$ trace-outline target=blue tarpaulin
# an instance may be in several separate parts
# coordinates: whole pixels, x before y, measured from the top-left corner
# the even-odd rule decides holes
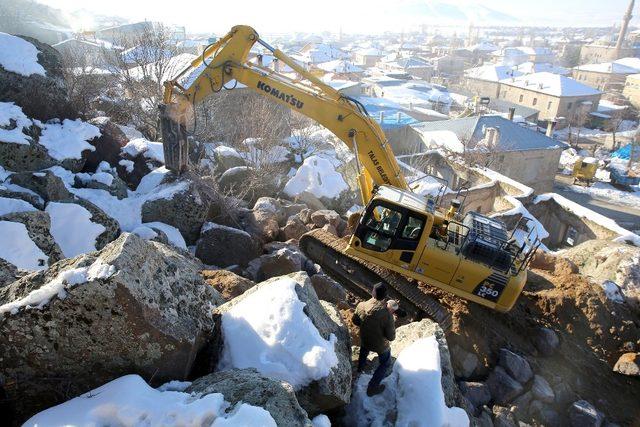
[[[631,153],[631,144],[628,144],[612,153],[612,157],[621,158],[619,159],[629,160]],[[636,146],[634,152],[634,161],[637,161],[640,157],[640,147]]]

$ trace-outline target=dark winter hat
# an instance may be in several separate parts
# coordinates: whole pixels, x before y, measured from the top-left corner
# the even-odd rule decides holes
[[[386,285],[382,282],[377,282],[373,287],[372,293],[373,297],[377,300],[381,300],[385,299],[387,294],[387,290]]]

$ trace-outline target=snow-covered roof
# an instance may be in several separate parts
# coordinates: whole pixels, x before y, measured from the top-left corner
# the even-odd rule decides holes
[[[628,57],[626,58],[622,58],[615,61],[613,61],[617,64],[619,64],[623,65],[627,67],[633,68],[637,71],[635,72],[640,72],[640,58],[632,57]]]
[[[610,74],[633,74],[638,72],[638,69],[632,68],[619,63],[613,62],[605,62],[607,63],[587,64],[574,67],[574,70],[592,72]]]
[[[518,65],[514,66],[513,69],[518,71],[523,74],[530,74],[542,72],[547,72],[555,74],[564,75],[570,75],[570,70],[564,67],[554,65],[549,63],[536,63],[528,61]]]
[[[477,44],[467,47],[466,49],[471,51],[480,52],[493,52],[499,49],[498,46],[497,46],[492,43],[483,41]]]
[[[515,70],[511,67],[506,65],[498,65],[491,64],[465,70],[465,76],[469,78],[481,80],[497,82],[508,78],[521,76],[523,73],[519,71]]]
[[[354,52],[357,54],[363,56],[383,56],[384,52],[379,49],[372,47],[371,48],[361,49]]]
[[[553,96],[588,96],[601,94],[601,92],[591,87],[581,83],[571,78],[547,72],[541,72],[502,80],[501,83],[505,85],[517,87],[546,94]]]
[[[317,67],[325,71],[335,73],[362,73],[363,69],[355,65],[349,61],[341,59],[336,59],[338,60],[334,60],[318,64]]]

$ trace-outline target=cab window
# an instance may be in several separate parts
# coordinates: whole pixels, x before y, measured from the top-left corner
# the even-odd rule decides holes
[[[367,226],[385,234],[392,236],[394,236],[399,225],[402,217],[401,213],[386,207],[379,205],[374,208],[368,221]]]
[[[402,232],[402,238],[405,239],[415,240],[419,240],[424,224],[424,220],[422,219],[411,216],[409,216],[406,224]]]

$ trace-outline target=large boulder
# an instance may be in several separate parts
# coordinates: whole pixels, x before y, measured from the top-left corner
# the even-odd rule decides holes
[[[213,149],[213,155],[216,165],[218,173],[223,173],[232,168],[237,167],[242,167],[247,165],[246,162],[238,152],[234,149],[230,147],[222,146],[218,146]]]
[[[253,259],[259,256],[261,252],[260,248],[255,238],[248,233],[242,230],[214,223],[209,222],[204,224],[200,237],[197,241],[195,255],[206,264],[221,267],[225,267],[235,265],[245,266]]]
[[[599,411],[589,402],[584,400],[580,400],[573,403],[568,410],[568,414],[571,427],[600,427],[604,421],[604,415]]]
[[[216,340],[213,345],[219,349],[212,354],[228,354],[232,350],[225,349],[225,313],[229,313],[257,292],[277,293],[279,286],[284,286],[283,282],[294,281],[296,298],[304,304],[304,312],[323,339],[332,342],[337,362],[330,370],[328,375],[304,384],[294,385],[296,396],[302,407],[312,416],[322,412],[338,408],[349,402],[351,391],[351,349],[349,333],[337,309],[333,305],[319,300],[306,273],[301,272],[271,279],[260,283],[215,310],[216,315],[221,317],[222,321],[216,323]],[[251,338],[258,339],[277,340],[270,347],[273,351],[296,344],[292,341],[279,342],[278,338],[283,339],[282,333],[287,335],[293,331],[278,331],[278,325],[273,325],[273,336],[270,331],[259,330],[251,332],[252,335],[265,334],[270,338]],[[296,359],[296,350],[284,350],[286,357],[295,359],[295,367],[300,363],[306,364],[320,355],[309,355],[309,361]],[[227,369],[239,361],[224,359],[219,366]],[[268,365],[292,362],[289,360],[266,360],[260,362]],[[289,313],[294,306],[288,304],[277,309],[282,313]],[[253,327],[247,322],[247,333]],[[269,323],[269,319],[259,321]],[[259,368],[258,366],[241,366]],[[267,312],[264,316],[270,316]]]
[[[85,156],[84,172],[92,172],[96,170],[102,161],[106,161],[112,167],[117,167],[122,159],[121,154],[121,150],[129,141],[123,131],[107,117],[97,117],[88,122],[97,127],[100,131],[101,136],[89,142],[95,147],[95,151],[88,152]]]
[[[303,255],[296,251],[284,247],[274,252],[263,255],[251,261],[248,266],[247,271],[257,282],[263,281],[271,278],[288,274],[303,270],[304,266],[304,260]]]
[[[164,198],[152,198],[147,200],[142,207],[142,222],[160,222],[171,225],[179,229],[188,244],[194,244],[200,235],[200,231],[204,223],[207,219],[212,208],[212,202],[206,190],[195,182],[190,180],[185,180],[174,184],[177,186],[182,185],[182,190],[174,192],[170,197]]]
[[[523,392],[523,386],[513,378],[500,366],[496,366],[494,370],[490,374],[486,382],[486,383],[490,391],[494,402],[500,405],[504,405],[508,403]]]
[[[480,408],[485,405],[489,403],[491,399],[491,394],[486,384],[479,382],[473,382],[461,381],[459,384],[460,390],[464,397],[472,404],[475,409]]]
[[[320,299],[336,305],[341,308],[348,308],[347,299],[347,292],[340,284],[325,274],[322,273],[311,275],[311,281],[315,291]]]
[[[500,350],[498,363],[502,367],[515,379],[522,384],[527,383],[533,376],[533,372],[528,361],[524,357],[510,351],[510,350],[504,348]]]
[[[1,288],[15,281],[27,273],[22,273],[22,272],[12,264],[5,260],[0,257],[0,288]]]
[[[46,270],[23,277],[0,290],[0,335],[7,338],[0,340],[0,358],[5,381],[21,385],[7,390],[20,419],[72,396],[87,391],[122,375],[137,373],[156,386],[172,379],[185,379],[190,372],[196,355],[210,336],[214,326],[212,308],[223,301],[216,290],[204,283],[200,275],[201,265],[197,260],[162,244],[146,241],[132,234],[124,234],[102,250],[60,261]]]
[[[37,172],[18,172],[11,175],[9,179],[11,183],[28,189],[38,194],[45,202],[64,200],[72,197],[65,184],[61,178],[49,170]]]
[[[201,394],[222,393],[225,399],[233,405],[242,402],[261,407],[268,411],[278,426],[299,426],[312,427],[306,412],[299,404],[292,386],[284,381],[279,381],[266,377],[254,369],[238,369],[216,372],[197,379],[184,392]]]
[[[281,230],[281,234],[284,241],[288,240],[293,239],[297,240],[304,234],[310,230],[307,226],[298,215],[291,215],[287,220],[285,224]]]
[[[240,295],[255,285],[253,281],[240,276],[230,271],[224,270],[204,270],[202,274],[207,284],[214,287],[219,292],[225,300],[230,300]]]
[[[30,171],[44,169],[58,164],[58,162],[50,156],[46,148],[37,142],[38,134],[39,130],[32,132],[34,135],[28,144],[23,144],[7,143],[0,140],[0,165],[8,170],[17,171]],[[36,129],[38,128],[32,125],[32,128]]]
[[[1,221],[10,221],[24,224],[29,236],[34,243],[48,258],[48,264],[51,265],[64,258],[62,251],[50,233],[51,221],[48,213],[40,211],[31,211],[8,214],[0,217]]]
[[[95,246],[98,251],[114,240],[120,235],[121,231],[119,223],[94,204],[84,199],[77,197],[72,199],[58,201],[61,203],[71,203],[79,205],[83,207],[91,213],[91,221],[101,225],[106,229],[101,234],[97,236]]]
[[[55,118],[63,119],[76,117],[76,113],[69,103],[68,93],[64,77],[60,53],[50,46],[33,38],[25,36],[18,36],[38,49],[37,61],[45,69],[45,75],[34,73],[27,76],[6,70],[0,64],[0,101],[13,101],[22,108],[27,116],[43,121]]]

